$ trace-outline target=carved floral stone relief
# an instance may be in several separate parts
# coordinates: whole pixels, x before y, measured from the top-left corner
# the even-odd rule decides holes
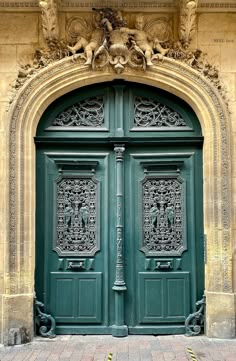
[[[183,62],[198,71],[205,76],[224,94],[224,90],[219,79],[218,69],[207,61],[207,57],[201,50],[190,47],[196,26],[196,12],[198,4],[198,0],[182,0],[179,4],[179,14],[178,35],[174,34],[173,25],[169,18],[157,15],[151,16],[138,13],[132,16],[123,13],[119,10],[110,8],[93,8],[90,17],[85,17],[82,13],[67,19],[65,40],[60,39],[59,33],[58,14],[56,0],[42,0],[38,2],[42,12],[42,30],[48,49],[36,49],[32,63],[21,65],[18,76],[13,88],[17,89],[21,87],[28,78],[41,69],[60,59],[70,56],[73,62],[88,66],[95,70],[101,70],[108,66],[112,67],[116,73],[122,73],[126,67],[138,70],[145,71],[147,67],[151,67],[156,64],[160,64],[168,58]]]

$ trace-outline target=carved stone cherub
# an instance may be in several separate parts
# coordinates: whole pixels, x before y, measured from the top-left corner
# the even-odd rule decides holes
[[[101,45],[104,33],[102,29],[97,26],[93,31],[91,35],[90,39],[88,42],[85,38],[81,36],[78,37],[76,42],[73,47],[69,46],[68,47],[69,51],[73,54],[74,54],[79,50],[83,49],[86,56],[86,60],[85,65],[89,65],[92,63],[92,59],[94,51]]]
[[[125,32],[134,36],[134,40],[137,45],[144,53],[147,63],[147,65],[153,65],[151,59],[153,52],[153,51],[152,47],[148,40],[148,36],[144,30],[143,31],[144,25],[144,18],[142,14],[136,15],[135,28],[136,29],[122,28],[121,27],[121,31]]]
[[[154,49],[161,53],[163,55],[167,54],[168,49],[164,49],[160,44],[158,40],[159,39],[151,39],[149,35],[144,31],[144,17],[142,14],[138,14],[136,17],[135,25],[135,29],[123,28],[121,28],[121,31],[125,32],[134,36],[134,40],[136,44],[143,52],[146,59],[147,65],[152,66],[153,64],[151,59],[154,52]]]

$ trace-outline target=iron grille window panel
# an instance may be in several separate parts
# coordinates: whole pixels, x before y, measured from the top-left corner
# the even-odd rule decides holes
[[[99,223],[97,210],[98,202],[98,181],[91,176],[82,176],[78,177],[60,177],[56,182],[56,209],[55,246],[54,250],[61,255],[71,255],[76,256],[83,255],[93,255],[99,248],[98,223]]]
[[[181,128],[190,129],[180,114],[167,106],[151,99],[142,97],[137,95],[134,100],[134,126],[140,128],[163,128],[167,130],[170,130],[174,128]]]
[[[142,222],[142,250],[147,254],[151,254],[156,255],[160,254],[177,255],[181,254],[186,248],[185,231],[185,183],[181,177],[168,176],[164,177],[148,176],[142,181],[142,202],[141,206]]]
[[[92,127],[98,128],[104,126],[104,97],[96,97],[88,98],[77,103],[69,107],[61,113],[53,120],[52,125],[54,127]]]

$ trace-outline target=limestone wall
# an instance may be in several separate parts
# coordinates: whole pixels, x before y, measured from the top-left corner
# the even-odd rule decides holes
[[[20,320],[24,317],[29,318],[27,322],[31,322],[32,314],[24,315],[24,304],[32,301],[33,285],[34,249],[26,250],[22,253],[20,249],[16,249],[16,256],[25,257],[30,266],[24,274],[19,272],[20,267],[15,269],[16,277],[16,285],[14,293],[18,295],[18,300],[11,301],[12,292],[8,284],[10,269],[8,256],[9,246],[9,191],[8,187],[9,171],[9,130],[7,120],[7,111],[12,92],[11,85],[16,78],[20,64],[25,64],[32,61],[34,50],[45,45],[42,34],[41,23],[41,14],[39,10],[28,10],[22,11],[0,10],[0,126],[0,240],[0,291],[2,295],[0,299],[0,310],[5,310],[0,318],[0,327],[3,335],[8,324],[8,313],[13,313],[16,320]],[[210,62],[218,67],[227,91],[226,97],[229,101],[229,108],[231,112],[233,154],[232,163],[232,174],[227,175],[233,180],[233,201],[236,206],[236,180],[235,158],[236,114],[236,40],[236,13],[218,12],[202,12],[198,14],[196,35],[193,40],[193,46],[199,48],[208,55]],[[62,39],[65,35],[65,28],[66,20],[72,13],[60,13],[60,28]],[[236,290],[236,278],[232,275],[235,292]],[[173,24],[176,29],[176,16],[173,16]],[[20,224],[16,224],[16,230],[20,233]],[[235,252],[233,252],[232,257],[235,265]],[[11,325],[12,328],[17,327],[17,322]],[[232,219],[235,227],[235,212]],[[24,288],[24,297],[20,294]],[[214,270],[207,269],[207,272],[214,272]],[[2,338],[0,343],[7,341]]]

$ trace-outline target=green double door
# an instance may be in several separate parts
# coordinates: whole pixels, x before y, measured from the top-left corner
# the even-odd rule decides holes
[[[177,138],[158,141],[159,134],[157,129],[153,129],[144,140],[139,133],[131,136],[121,135],[119,126],[119,136],[101,136],[100,140],[92,138],[87,127],[84,131],[82,139],[80,130],[79,139],[74,139],[75,129],[60,129],[54,124],[38,130],[37,142],[37,219],[36,268],[36,291],[38,299],[44,302],[47,313],[51,313],[56,321],[56,333],[61,334],[112,334],[116,336],[124,336],[128,334],[172,334],[185,332],[184,323],[186,318],[194,309],[196,300],[202,297],[203,288],[202,190],[201,147],[196,137],[190,142],[177,142]],[[115,101],[121,101],[114,96]],[[45,129],[50,133],[43,133]]]

